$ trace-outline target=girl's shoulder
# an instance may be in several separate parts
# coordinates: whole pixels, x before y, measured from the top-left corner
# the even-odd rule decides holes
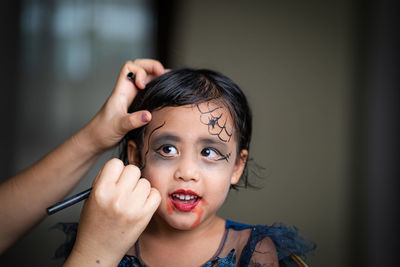
[[[231,230],[234,239],[240,239],[243,247],[239,259],[239,266],[253,266],[255,262],[259,262],[263,258],[266,260],[275,248],[279,261],[279,265],[282,266],[292,265],[296,263],[300,266],[305,266],[303,260],[306,259],[306,255],[316,249],[316,244],[300,234],[297,227],[293,226],[286,226],[282,223],[275,223],[271,225],[250,225],[227,220],[226,223],[226,228]],[[244,244],[243,240],[247,240]]]

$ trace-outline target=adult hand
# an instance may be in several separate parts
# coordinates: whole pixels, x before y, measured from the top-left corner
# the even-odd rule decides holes
[[[117,144],[130,130],[141,127],[148,123],[151,119],[151,113],[147,111],[139,111],[129,114],[128,109],[134,98],[139,90],[144,89],[147,83],[156,77],[165,73],[165,69],[159,61],[150,59],[138,59],[134,61],[127,61],[121,70],[115,87],[109,98],[101,109],[91,121],[79,132],[75,136],[76,141],[80,144],[87,146],[96,153],[101,153]],[[134,73],[136,77],[134,85],[127,77],[128,72]]]
[[[140,170],[135,166],[131,165],[125,166],[119,159],[111,159],[105,166],[96,178],[93,184],[93,189],[88,199],[85,203],[82,211],[76,241],[73,249],[67,261],[65,266],[86,266],[96,265],[100,263],[104,266],[117,266],[119,262],[128,249],[134,244],[149,222],[152,216],[160,204],[161,198],[159,193],[156,189],[152,188],[149,182],[145,179],[140,177]]]

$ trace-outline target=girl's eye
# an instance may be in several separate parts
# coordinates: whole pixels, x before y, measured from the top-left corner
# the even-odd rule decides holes
[[[205,148],[201,151],[201,155],[208,158],[213,160],[217,160],[221,157],[221,153],[220,153],[217,151],[211,148]]]
[[[172,145],[164,145],[162,146],[158,149],[158,153],[159,153],[164,156],[174,156],[178,154],[177,148]]]

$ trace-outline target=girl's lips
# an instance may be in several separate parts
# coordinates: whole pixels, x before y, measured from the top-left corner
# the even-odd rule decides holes
[[[179,190],[174,191],[171,195],[170,193],[169,198],[174,207],[178,210],[184,212],[189,212],[193,210],[199,203],[201,199],[201,198],[197,193],[190,190],[179,189],[181,190]]]

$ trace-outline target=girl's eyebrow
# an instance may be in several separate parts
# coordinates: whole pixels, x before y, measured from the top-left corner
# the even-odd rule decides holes
[[[199,141],[201,144],[210,145],[219,146],[223,148],[228,148],[228,146],[226,142],[219,140],[221,139],[211,138],[200,138]]]
[[[156,144],[160,143],[173,142],[179,142],[180,140],[181,139],[177,136],[169,133],[163,133],[153,138],[152,143],[156,143]]]
[[[181,141],[180,137],[170,133],[163,133],[159,135],[154,137],[153,138],[151,143],[156,144],[158,144],[172,142],[176,143]],[[200,143],[205,145],[209,145],[218,146],[221,148],[228,148],[228,145],[224,142],[216,138],[203,137],[198,139],[198,143]]]

